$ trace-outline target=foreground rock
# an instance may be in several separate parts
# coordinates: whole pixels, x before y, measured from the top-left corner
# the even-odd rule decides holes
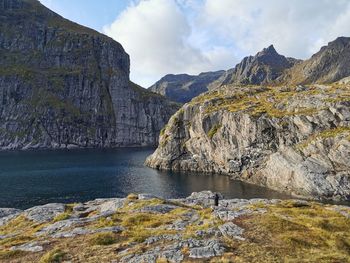
[[[325,205],[298,200],[234,199],[225,199],[220,195],[219,207],[213,206],[215,194],[209,191],[203,191],[182,199],[168,200],[145,194],[131,195],[127,198],[99,199],[84,203],[67,205],[61,204],[50,204],[31,208],[25,211],[1,209],[0,219],[16,214],[0,228],[0,262],[147,262],[186,262],[196,260],[201,262],[279,262],[286,260],[313,262],[345,262],[349,259],[350,208],[345,206]]]
[[[170,120],[160,138],[160,144],[154,154],[147,159],[146,164],[157,169],[180,170],[188,170],[200,172],[211,172],[227,174],[234,178],[265,186],[277,190],[309,198],[350,200],[350,85],[335,84],[327,86],[318,85],[291,87],[247,87],[227,86],[219,90],[201,95],[185,105]]]

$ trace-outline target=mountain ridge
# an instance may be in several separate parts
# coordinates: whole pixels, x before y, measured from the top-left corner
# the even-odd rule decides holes
[[[203,72],[198,75],[178,74],[168,74],[163,77],[149,88],[152,91],[167,97],[171,100],[181,103],[185,103],[189,101],[194,97],[198,95],[211,89],[211,84],[220,79],[223,75],[225,71],[218,71],[214,72]]]
[[[350,76],[350,66],[346,58],[350,56],[350,37],[339,37],[325,45],[316,53],[312,55],[309,59],[303,60],[283,56],[278,53],[272,44],[255,54],[257,55],[244,57],[241,62],[237,64],[234,68],[228,70],[220,77],[212,82],[207,81],[204,86],[198,87],[198,90],[193,92],[193,94],[199,94],[228,84],[237,85],[268,85],[273,86],[307,84],[327,84],[338,81],[346,77]],[[183,81],[180,85],[185,86],[188,82]],[[152,88],[154,92],[161,93],[156,88]],[[181,100],[181,95],[179,92],[177,101]],[[162,83],[162,79],[157,82],[159,87]],[[176,85],[172,89],[179,89]],[[210,72],[205,73],[210,75]],[[186,101],[189,101],[188,96]]]

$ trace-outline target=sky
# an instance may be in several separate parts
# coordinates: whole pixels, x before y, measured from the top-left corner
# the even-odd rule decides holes
[[[40,0],[44,5],[68,19],[94,29],[111,37],[122,44],[131,59],[131,80],[144,87],[148,87],[165,75],[182,73],[197,74],[201,72],[233,68],[244,56],[253,55],[272,43],[280,54],[301,59],[307,59],[324,45],[340,36],[350,36],[350,1],[346,0],[242,0],[89,0]]]

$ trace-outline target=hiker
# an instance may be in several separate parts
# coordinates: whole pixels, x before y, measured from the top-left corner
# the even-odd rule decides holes
[[[216,192],[215,194],[214,201],[214,205],[217,206],[219,205],[219,196]]]

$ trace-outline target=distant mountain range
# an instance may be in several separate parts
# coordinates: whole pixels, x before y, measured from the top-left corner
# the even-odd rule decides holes
[[[184,74],[174,75],[170,74],[165,76],[148,89],[152,91],[167,97],[172,100],[177,102],[184,103],[189,101],[200,94],[207,91],[216,86],[215,83],[221,79],[225,74],[225,70],[219,71],[202,73],[196,76]]]
[[[279,55],[272,45],[259,52],[254,56],[245,57],[242,61],[233,68],[226,71],[221,71],[201,73],[197,76],[191,76],[183,74],[179,75],[167,75],[150,87],[152,91],[163,95],[167,97],[171,100],[183,103],[188,101],[202,93],[216,88],[220,86],[229,84],[244,85],[281,85],[290,84],[295,85],[300,84],[323,83],[332,83],[350,75],[350,62],[348,59],[350,56],[350,38],[346,37],[340,37],[323,48],[309,59],[304,61]]]

